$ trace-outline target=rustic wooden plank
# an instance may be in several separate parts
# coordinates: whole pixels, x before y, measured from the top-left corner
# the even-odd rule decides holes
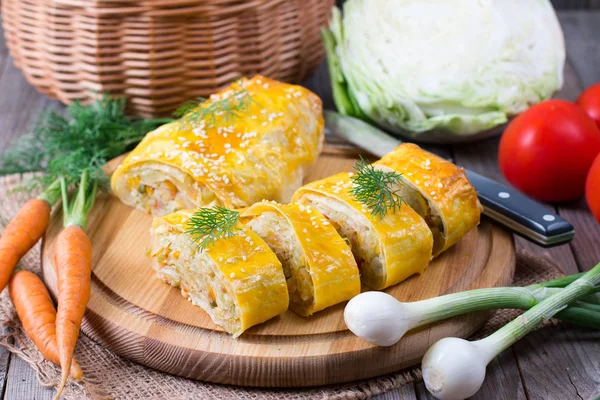
[[[600,8],[600,1],[596,0],[550,0],[555,8],[565,12],[561,10],[565,10],[598,9]]]
[[[600,392],[600,365],[599,361],[600,343],[598,332],[586,329],[569,326],[556,326],[543,329],[527,336],[517,343],[513,348],[517,355],[517,359],[525,385],[526,393],[529,399],[590,399]]]
[[[581,271],[585,271],[590,269],[600,261],[600,225],[591,214],[584,198],[579,201],[571,204],[560,206],[559,211],[561,215],[574,225],[576,233],[575,237],[571,244],[578,266]]]
[[[50,100],[48,97],[39,94],[25,79],[20,71],[16,69],[8,55],[8,50],[6,47],[3,28],[0,25],[0,86],[2,90],[0,97],[0,148],[4,148],[10,142],[27,131],[31,123],[35,121],[41,110],[45,109],[51,105],[55,106],[59,103]]]
[[[0,347],[0,389],[3,394],[6,388],[8,370],[11,357],[11,353],[4,347]]]
[[[410,383],[399,388],[397,388],[380,395],[372,397],[372,400],[417,400],[417,396],[415,391],[415,387],[414,383]]]
[[[525,392],[518,368],[512,350],[510,349],[502,353],[501,355],[491,362],[487,369],[486,379],[481,389],[470,399],[477,400],[486,400],[490,399],[501,400],[519,400],[526,399]],[[427,390],[422,380],[415,385],[418,400],[436,400]]]
[[[584,87],[591,85],[600,81],[600,71],[597,69],[600,64],[600,56],[598,40],[600,37],[600,11],[571,11],[559,13],[559,18],[565,34],[567,53],[570,59],[571,59]]]
[[[5,400],[23,399],[40,400],[52,399],[55,392],[53,389],[43,387],[38,382],[34,371],[28,364],[18,357],[13,357],[9,367],[6,389],[4,395]]]

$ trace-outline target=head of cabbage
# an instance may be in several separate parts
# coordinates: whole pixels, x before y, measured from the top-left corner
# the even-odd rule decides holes
[[[373,122],[390,130],[417,139],[426,132],[443,132],[445,136],[463,137],[484,131],[506,122],[508,118],[549,97],[562,86],[565,57],[564,37],[550,0],[348,0],[343,7],[343,14],[334,7],[329,30],[324,29],[322,33],[327,53],[335,103],[341,113]]]

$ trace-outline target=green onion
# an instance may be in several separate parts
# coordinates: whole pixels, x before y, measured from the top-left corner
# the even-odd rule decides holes
[[[486,368],[490,361],[503,351],[511,346],[541,323],[548,320],[563,310],[570,304],[597,291],[597,286],[600,282],[600,263],[563,289],[545,298],[536,305],[488,337],[477,341],[469,341],[458,338],[445,338],[434,344],[424,356],[422,365],[424,382],[427,388],[434,396],[443,399],[463,399],[474,395],[479,389],[484,381]],[[592,310],[579,308],[583,312]]]
[[[561,292],[560,286],[568,284],[577,279],[569,276],[550,281],[525,287],[510,287],[479,289],[452,294],[410,303],[401,303],[391,296],[381,292],[367,292],[353,298],[346,307],[344,313],[346,324],[351,331],[368,342],[381,346],[390,346],[399,341],[409,330],[428,324],[467,313],[498,309],[529,309],[548,297]],[[596,293],[586,297],[568,310],[559,313],[556,317],[567,322],[593,328],[600,328],[600,305],[594,304]],[[594,292],[600,292],[600,287],[595,287]],[[581,277],[582,273],[574,276]]]

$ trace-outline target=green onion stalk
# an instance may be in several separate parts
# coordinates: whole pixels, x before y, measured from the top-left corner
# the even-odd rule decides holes
[[[485,378],[486,367],[493,359],[540,324],[569,309],[569,304],[575,304],[576,309],[591,311],[598,318],[599,314],[596,305],[583,302],[582,299],[597,292],[600,281],[600,263],[561,290],[549,288],[553,292],[544,298],[524,313],[491,335],[483,339],[475,341],[469,341],[458,338],[444,338],[434,344],[424,356],[422,365],[424,382],[427,388],[435,397],[442,399],[463,399],[474,395],[480,388]],[[584,309],[579,305],[585,304]]]
[[[577,274],[525,287],[506,287],[479,289],[461,292],[410,303],[404,303],[383,292],[365,292],[354,298],[346,306],[344,314],[346,324],[353,333],[371,343],[381,346],[390,346],[399,341],[409,330],[452,317],[474,312],[498,309],[517,309],[528,310],[547,298],[561,292],[563,287],[580,278],[583,274]],[[600,305],[594,304],[596,293],[600,291],[600,287],[595,287],[589,295],[561,311],[555,316],[559,319],[577,325],[596,329],[600,329]]]

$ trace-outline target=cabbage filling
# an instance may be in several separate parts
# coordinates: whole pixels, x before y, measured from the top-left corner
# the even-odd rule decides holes
[[[159,249],[152,255],[155,261],[154,266],[158,278],[173,286],[181,289],[182,295],[195,305],[200,307],[207,312],[215,323],[221,326],[228,332],[238,336],[241,332],[241,316],[230,284],[224,277],[213,260],[196,246],[190,244],[187,237],[176,230],[165,225],[155,228],[153,249]]]
[[[281,215],[274,212],[265,212],[249,221],[246,226],[251,229],[262,238],[276,255],[282,265],[287,284],[290,300],[290,307],[301,312],[310,309],[314,303],[314,286],[307,262],[300,243],[291,225],[287,219]]]
[[[444,246],[444,226],[441,217],[432,202],[423,196],[413,184],[404,182],[393,187],[393,188],[402,199],[406,203],[423,218],[431,231],[434,239],[433,254],[437,254]],[[375,165],[376,168],[386,171],[394,171],[393,169],[382,165]]]
[[[196,190],[197,195],[193,199],[181,189],[179,189],[185,185],[175,180],[165,179],[165,172],[146,168],[134,168],[127,175],[127,187],[129,191],[129,202],[136,207],[154,215],[159,216],[166,215],[180,210],[196,208],[200,205],[206,206],[221,205],[220,201],[210,189],[191,180],[184,184],[189,185]]]
[[[444,227],[440,215],[436,213],[435,214],[430,207],[427,214],[423,216],[426,223],[430,229],[432,233],[434,240],[434,244],[432,252],[433,254],[437,254],[444,246]]]
[[[361,281],[371,287],[383,287],[387,278],[386,261],[377,233],[367,218],[345,203],[336,199],[314,194],[304,194],[298,201],[303,204],[312,206],[326,217],[342,237],[349,241],[352,252],[356,260],[361,276]]]

